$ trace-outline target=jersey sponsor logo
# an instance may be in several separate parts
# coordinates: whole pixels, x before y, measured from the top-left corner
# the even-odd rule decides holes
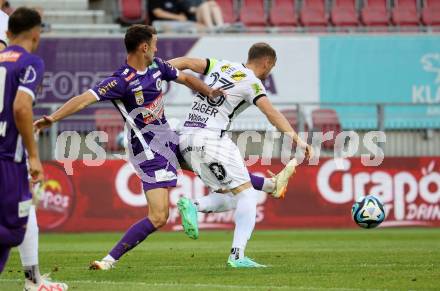
[[[37,78],[37,74],[35,68],[31,65],[29,65],[26,69],[23,77],[19,79],[22,84],[27,84],[35,82],[36,78]]]
[[[208,165],[208,166],[210,170],[215,176],[218,179],[216,180],[223,181],[227,176],[227,174],[225,168],[220,163],[214,162]]]
[[[206,114],[211,116],[216,117],[216,114],[220,111],[212,106],[211,106],[204,103],[195,101],[193,104],[192,109],[194,111],[195,111]]]
[[[209,117],[203,117],[197,114],[191,113],[189,113],[188,116],[187,120],[190,121],[198,122],[207,123],[207,122],[209,119]]]
[[[160,76],[161,75],[161,71],[158,71],[153,74],[153,78],[156,78]]]
[[[182,156],[183,155],[185,155],[185,154],[190,152],[193,151],[197,152],[201,152],[205,151],[205,146],[189,146],[185,148],[181,151]]]
[[[201,122],[187,121],[184,123],[184,127],[192,127],[205,128],[206,126],[206,124]]]
[[[137,106],[138,105],[142,105],[144,102],[144,98],[143,93],[142,91],[138,91],[134,93],[135,98]]]
[[[235,73],[231,75],[231,78],[236,81],[240,81],[246,77],[247,76],[244,72],[238,71],[236,72]]]
[[[129,71],[129,69],[127,68],[123,71],[122,75],[127,75]]]
[[[133,71],[130,75],[125,78],[125,81],[129,82],[132,78],[133,80],[133,77],[136,75]]]
[[[110,90],[115,87],[118,83],[118,81],[114,79],[114,80],[107,82],[107,84],[103,85],[98,88],[98,93],[102,96],[103,96]]]
[[[161,91],[162,87],[162,81],[159,77],[156,81],[156,89],[159,91]]]
[[[261,88],[261,85],[257,83],[255,83],[251,85],[252,88],[256,96],[257,95],[261,95],[259,94],[263,93],[263,88]]]
[[[141,85],[139,86],[138,86],[134,88],[131,90],[132,92],[141,91],[143,89]]]
[[[145,106],[143,111],[142,113],[145,125],[146,124],[148,124],[154,121],[163,117],[164,109],[164,95],[160,94],[153,102]]]
[[[232,66],[230,64],[226,64],[222,66],[220,67],[222,68],[220,68],[222,72],[224,72],[230,68]]]
[[[12,51],[6,51],[8,52],[1,53],[0,56],[0,62],[16,62],[20,57],[22,53],[20,53]]]
[[[131,86],[136,86],[140,84],[140,80],[138,79],[136,79],[134,80],[127,85]]]

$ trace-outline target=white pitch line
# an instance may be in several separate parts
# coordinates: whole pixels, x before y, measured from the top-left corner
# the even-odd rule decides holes
[[[211,284],[199,284],[177,283],[158,283],[136,282],[128,282],[122,281],[118,282],[112,281],[105,281],[83,280],[66,280],[65,282],[69,284],[87,284],[120,285],[132,285],[148,287],[181,287],[204,288],[210,288],[233,289],[241,289],[245,288],[250,289],[279,289],[302,290],[330,290],[339,291],[362,290],[381,290],[379,289],[370,289],[348,288],[332,288],[314,287],[296,286],[298,287],[290,286],[275,286],[241,285],[233,285]],[[0,279],[0,283],[4,282],[7,283],[21,282],[24,280],[16,279]]]

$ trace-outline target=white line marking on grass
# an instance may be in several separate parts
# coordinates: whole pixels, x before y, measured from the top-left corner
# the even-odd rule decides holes
[[[144,282],[108,281],[82,280],[66,280],[65,282],[69,284],[89,284],[116,285],[114,286],[123,285],[131,285],[149,287],[181,287],[204,288],[229,289],[244,289],[242,288],[250,289],[279,289],[302,290],[331,290],[338,291],[361,290],[381,290],[379,289],[370,289],[348,288],[326,288],[322,287],[288,286],[285,285],[281,286],[274,286],[252,285],[233,285],[211,284],[199,284],[177,283],[150,283]],[[24,280],[16,279],[0,279],[0,283],[4,282],[7,283],[21,282]]]

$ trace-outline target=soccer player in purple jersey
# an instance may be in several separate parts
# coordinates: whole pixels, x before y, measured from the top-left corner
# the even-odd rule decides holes
[[[32,54],[37,48],[39,43],[41,26],[41,18],[36,10],[25,8],[19,8],[10,16],[7,33],[11,46],[4,50],[0,51],[0,272],[3,270],[11,247],[19,246],[20,253],[26,278],[24,290],[60,290],[67,290],[67,285],[50,281],[44,276],[40,276],[38,265],[38,229],[34,208],[32,208],[32,197],[29,187],[29,180],[28,173],[32,178],[32,183],[41,182],[43,178],[43,171],[33,134],[32,115],[32,106],[35,100],[35,93],[42,81],[44,70],[44,63],[40,58]],[[26,163],[26,149],[29,165],[29,172]],[[5,30],[4,25],[0,29]]]
[[[209,97],[214,98],[223,95],[222,89],[212,89],[196,77],[180,72],[166,62],[154,56],[157,50],[157,34],[154,28],[146,25],[133,25],[127,30],[124,40],[127,52],[127,61],[110,77],[84,93],[71,99],[53,114],[35,122],[35,127],[40,130],[98,101],[111,101],[120,112],[125,120],[128,131],[130,161],[135,168],[142,181],[149,208],[148,216],[132,225],[122,238],[102,261],[93,262],[93,267],[99,269],[109,269],[125,253],[144,240],[147,236],[166,224],[168,218],[169,204],[168,188],[177,186],[177,166],[178,162],[176,156],[178,140],[177,134],[170,129],[164,114],[164,98],[161,85],[162,81],[175,81]]]

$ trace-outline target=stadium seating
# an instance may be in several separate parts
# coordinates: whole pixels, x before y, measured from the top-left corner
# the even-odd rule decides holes
[[[425,25],[430,26],[439,26],[440,24],[440,1],[438,0],[424,0],[424,4],[422,12],[422,20]]]
[[[417,10],[417,0],[394,0],[394,6],[392,12],[392,20],[395,25],[402,26],[418,26],[419,24],[420,17]]]
[[[327,26],[327,21],[328,17],[325,10],[325,0],[304,0],[302,6],[300,14],[300,19],[302,24],[308,27],[312,26],[316,26],[320,27]]]
[[[358,16],[355,5],[355,0],[334,0],[331,12],[331,19],[332,23],[336,26],[357,26],[359,22],[358,20]]]
[[[361,12],[361,18],[363,23],[367,26],[387,26],[389,23],[389,14],[387,10],[387,5],[386,0],[364,0],[364,6]]]
[[[124,23],[147,23],[147,17],[146,4],[144,0],[118,0],[120,15],[120,21]]]
[[[264,0],[243,0],[242,3],[242,8],[240,11],[240,19],[243,24],[247,26],[255,26],[259,27],[267,25],[266,24],[266,19],[264,5]]]
[[[220,7],[222,11],[223,18],[225,23],[235,23],[237,20],[237,14],[235,13],[233,0],[216,0],[217,3]]]
[[[95,118],[96,130],[106,132],[108,135],[108,141],[106,144],[106,149],[110,151],[118,151],[119,147],[117,143],[117,137],[119,133],[123,131],[124,122],[123,122],[120,114],[114,109],[97,109],[95,112]]]
[[[334,148],[336,135],[341,132],[341,125],[337,114],[335,110],[331,109],[317,109],[312,111],[313,131],[321,132],[324,134],[330,131],[334,131],[333,139],[323,142],[322,147],[324,149],[330,149]]]
[[[295,7],[295,2],[291,0],[273,0],[271,9],[269,15],[269,21],[271,25],[276,26],[295,26],[298,24],[296,12]]]
[[[299,128],[300,124],[299,125],[299,120],[298,113],[297,109],[282,109],[280,111],[288,121],[289,123],[296,132],[300,132],[303,131],[307,132],[309,131],[309,127],[306,121],[304,116],[302,116],[304,124],[304,128]]]

